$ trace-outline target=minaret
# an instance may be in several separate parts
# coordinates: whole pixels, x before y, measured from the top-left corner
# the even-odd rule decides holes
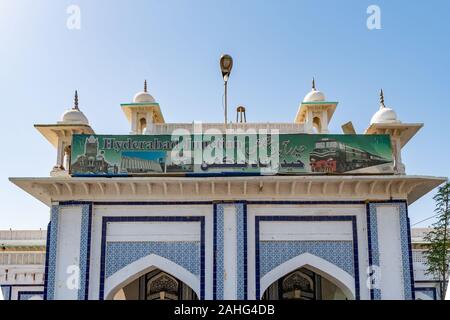
[[[160,107],[153,97],[153,96],[148,93],[148,88],[147,79],[144,82],[144,91],[139,92],[135,95],[132,103],[121,104],[122,109],[131,125],[131,134],[150,134],[154,132],[154,123],[164,123],[164,119],[160,109]]]
[[[90,126],[87,118],[79,108],[78,92],[75,91],[73,107],[62,114],[61,120],[54,124],[36,124],[35,127],[57,150],[57,155],[56,164],[53,168],[50,174],[52,176],[68,176],[71,158],[70,160],[72,137],[75,134],[94,134],[93,130]]]
[[[320,91],[316,89],[315,77],[312,80],[312,89],[305,97],[300,105],[294,123],[303,123],[305,127],[305,132],[310,133],[322,133],[324,134],[329,133],[328,126],[338,103],[326,101],[325,95]]]

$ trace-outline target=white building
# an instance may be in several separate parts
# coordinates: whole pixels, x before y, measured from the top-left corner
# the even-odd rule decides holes
[[[46,231],[37,230],[17,231],[6,230],[0,232],[0,286],[4,300],[40,300],[43,298],[44,284],[44,274],[45,252]]]
[[[353,169],[343,169],[335,158],[281,163],[287,165],[288,171],[283,174],[262,175],[252,174],[223,174],[226,160],[208,174],[196,174],[196,169],[183,163],[178,169],[192,174],[172,174],[172,166],[158,154],[148,160],[161,165],[149,175],[120,174],[120,163],[108,163],[112,152],[101,148],[106,138],[95,134],[86,117],[78,108],[78,102],[55,124],[35,126],[39,131],[57,150],[56,164],[48,177],[10,178],[12,182],[50,207],[51,215],[48,234],[44,299],[357,299],[415,299],[408,209],[409,205],[446,180],[442,178],[406,174],[400,151],[418,131],[423,124],[401,122],[393,110],[385,106],[384,98],[363,136],[329,135],[328,127],[338,103],[329,100],[313,86],[300,105],[294,123],[234,123],[226,125],[228,129],[279,129],[280,136],[289,134],[296,139],[323,139],[315,144],[316,153],[344,150]],[[166,123],[159,105],[146,90],[135,95],[132,103],[123,104],[122,108],[131,125],[130,144],[157,136],[170,135],[175,128],[195,132],[193,123]],[[346,140],[375,141],[382,133],[390,136],[392,162],[382,160],[383,165],[367,164],[380,158],[372,153],[344,144]],[[203,129],[225,129],[225,124],[205,123]],[[71,159],[72,148],[84,149],[83,153]],[[81,136],[87,144],[71,145]],[[368,150],[378,150],[379,145],[367,145]],[[299,165],[305,170],[302,175],[295,171]],[[78,170],[86,170],[87,174],[73,174]]]
[[[440,300],[439,280],[434,279],[433,275],[427,273],[426,259],[424,253],[428,247],[428,243],[424,239],[425,234],[431,230],[430,228],[413,228],[411,234],[412,247],[413,257],[413,264],[415,284],[416,298],[418,300]]]

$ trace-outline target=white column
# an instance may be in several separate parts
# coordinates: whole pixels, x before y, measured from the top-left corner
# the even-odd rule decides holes
[[[400,137],[396,137],[394,138],[396,157],[395,161],[396,163],[396,167],[397,173],[401,174],[405,174],[405,166],[402,162],[401,151],[401,144]]]
[[[403,272],[400,227],[400,218],[398,205],[394,204],[390,205],[377,205],[377,220],[378,242],[380,265],[380,280],[381,300],[404,300]]]
[[[132,112],[131,119],[131,134],[137,134],[137,114],[136,112]]]
[[[82,206],[71,206],[69,207],[62,207],[59,214],[56,253],[55,291],[55,300],[78,300],[78,291],[79,285],[74,287],[74,283],[73,279],[79,278],[80,248]],[[76,273],[78,269],[78,274]]]
[[[152,134],[153,132],[153,112],[148,112],[147,111],[146,116],[147,127],[144,133],[147,134]]]
[[[224,208],[224,278],[224,300],[236,300],[237,280],[237,214],[236,209],[234,205],[226,205]]]
[[[322,112],[321,123],[321,131],[320,133],[328,134],[329,133],[328,126],[328,115],[327,110],[323,110]]]

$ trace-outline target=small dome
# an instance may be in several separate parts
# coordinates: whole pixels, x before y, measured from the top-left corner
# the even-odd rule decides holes
[[[139,92],[134,96],[133,101],[135,103],[155,103],[155,99],[149,93],[145,92]]]
[[[315,83],[315,79],[313,77],[312,84],[312,90],[304,97],[303,102],[322,102],[326,100],[325,95],[320,91],[316,89]]]
[[[133,101],[135,103],[155,103],[155,99],[147,92],[147,80],[145,80],[144,83],[144,91],[140,92],[139,92],[134,96]]]
[[[370,124],[379,123],[400,123],[400,121],[398,120],[396,112],[392,109],[387,107],[382,106],[373,116],[371,119]]]
[[[65,124],[78,124],[89,125],[89,122],[86,116],[79,110],[78,103],[78,95],[77,91],[75,91],[74,104],[73,108],[69,110],[68,110],[62,115],[60,123]]]
[[[74,109],[70,109],[63,114],[61,119],[61,123],[70,124],[80,124],[89,125],[89,122],[87,118],[80,110]]]
[[[314,89],[311,91],[304,97],[303,102],[322,102],[326,100],[325,96],[322,92],[315,89]]]
[[[398,120],[396,112],[392,109],[388,107],[385,106],[384,101],[384,94],[382,89],[380,92],[380,109],[375,113],[371,119],[370,123],[371,125],[376,123],[380,124],[387,123],[399,123],[402,122]]]

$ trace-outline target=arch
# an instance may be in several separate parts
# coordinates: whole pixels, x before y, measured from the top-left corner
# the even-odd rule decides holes
[[[318,133],[322,133],[322,123],[321,118],[316,116],[316,117],[313,118],[313,128],[315,128],[317,132]]]
[[[354,300],[355,294],[355,281],[353,277],[345,271],[333,264],[319,257],[309,253],[304,253],[289,260],[278,266],[263,276],[260,280],[260,300],[261,298],[268,287],[274,282],[285,275],[301,267],[306,267],[330,281],[332,282],[342,290],[347,297]]]
[[[105,291],[104,295],[106,300],[111,300],[118,291],[125,286],[141,276],[151,271],[152,269],[157,268],[175,277],[187,285],[200,297],[200,282],[198,277],[179,265],[165,258],[155,254],[150,254],[122,268],[109,277],[105,279]]]
[[[144,134],[147,128],[147,119],[145,117],[141,117],[143,118],[140,118],[139,123],[139,128],[138,130],[140,134]]]

